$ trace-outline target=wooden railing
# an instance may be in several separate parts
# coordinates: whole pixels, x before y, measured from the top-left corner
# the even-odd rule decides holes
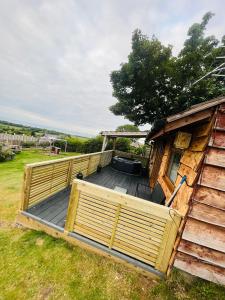
[[[151,265],[156,269],[162,272],[166,272],[181,219],[181,217],[175,210],[134,197],[129,195],[125,195],[109,189],[86,182],[75,179],[73,183],[67,215],[65,230],[69,232],[75,232],[102,244],[110,248],[118,251]]]
[[[21,210],[25,210],[31,206],[43,200],[47,197],[56,193],[70,185],[77,174],[81,172],[85,177],[93,173],[97,170],[97,166],[100,165],[103,167],[109,164],[111,160],[113,151],[109,151],[101,152],[77,156],[54,160],[31,164],[26,165],[24,175],[24,182],[22,194]]]
[[[115,150],[114,152],[114,156],[120,156],[122,157],[135,159],[140,160],[142,162],[142,166],[145,167],[146,167],[148,162],[148,158],[143,156],[137,155],[133,153],[123,152],[124,151]]]

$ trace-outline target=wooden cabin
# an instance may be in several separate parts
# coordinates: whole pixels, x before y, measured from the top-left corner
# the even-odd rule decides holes
[[[149,167],[150,175],[150,185],[153,189],[157,182],[160,184],[165,194],[167,203],[184,175],[188,178],[187,179],[175,196],[171,207],[175,209],[184,217],[177,240],[174,246],[175,250],[172,256],[169,269],[173,266],[197,276],[218,283],[225,284],[225,96],[193,106],[187,110],[178,114],[168,117],[160,128],[149,133],[147,140],[154,144],[154,150],[152,153]]]

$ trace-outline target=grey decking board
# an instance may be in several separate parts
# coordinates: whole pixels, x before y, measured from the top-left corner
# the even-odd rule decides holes
[[[39,216],[43,219],[46,219],[47,221],[55,223],[55,221],[54,221],[60,213],[64,212],[64,216],[65,215],[67,210],[68,204],[66,203],[61,203],[63,204],[56,209],[50,209],[48,210],[48,214],[46,215],[41,215]]]
[[[58,200],[65,197],[68,198],[70,193],[70,189],[67,188],[47,198],[41,202],[35,205],[28,209],[28,210],[31,214],[34,210],[35,213],[40,213],[58,202]]]
[[[56,224],[64,218],[65,219],[67,212],[68,205],[63,209],[56,215],[50,220],[48,221],[52,221],[50,222],[56,223]]]
[[[56,215],[61,212],[60,211],[66,207],[67,207],[68,203],[68,198],[61,198],[56,200],[49,208],[48,206],[48,210],[43,211],[38,215],[43,218],[51,219],[51,215]]]
[[[70,188],[67,188],[63,190],[48,198],[27,210],[28,212],[41,219],[61,227],[64,226],[65,221],[66,217],[68,204],[69,200]],[[146,177],[129,175],[115,170],[110,167],[112,166],[108,166],[103,168],[101,172],[92,174],[83,180],[102,186],[112,189],[116,186],[120,186],[127,189],[127,194],[135,196],[136,188],[137,184],[140,183],[148,184],[148,178]],[[143,194],[143,199],[145,198]]]
[[[68,204],[69,199],[70,189],[66,189],[66,190],[60,192],[48,198],[42,202],[36,205],[29,209],[28,208],[28,212],[38,217],[43,220],[45,220],[52,223],[58,226],[57,221],[58,221],[66,217],[66,215]],[[56,217],[60,214],[58,218]]]
[[[49,214],[51,214],[58,210],[62,210],[59,208],[64,207],[65,204],[64,204],[67,200],[63,198],[58,198],[49,205],[49,202],[48,205],[42,207],[42,209],[40,212],[37,208],[37,212],[36,210],[35,214],[42,218],[44,218],[48,219]]]
[[[147,185],[148,183],[148,179],[147,177],[137,176],[130,175],[119,172],[115,170],[110,167],[105,167],[107,168],[102,169],[102,172],[93,174],[84,179],[86,180],[86,181],[110,188],[114,188],[115,185],[120,186],[128,189],[130,194],[135,194],[136,188],[137,183],[143,183]]]
[[[136,188],[138,183],[142,183],[148,185],[148,177],[140,176],[136,176],[123,173],[113,169],[111,166],[106,166],[108,167],[103,168],[101,172],[99,173],[92,174],[84,179],[84,180],[107,188],[114,189],[116,185],[124,188],[127,189],[127,194],[135,196],[136,192]],[[140,193],[140,197],[144,199],[148,199],[148,197],[150,194],[150,190],[148,196],[148,193]]]

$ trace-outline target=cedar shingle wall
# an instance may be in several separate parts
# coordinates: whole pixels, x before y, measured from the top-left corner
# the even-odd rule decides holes
[[[189,148],[185,150],[180,161],[180,166],[178,170],[178,175],[175,183],[175,187],[180,183],[182,176],[187,175],[187,182],[184,183],[182,187],[178,192],[174,200],[173,204],[173,208],[177,209],[181,214],[186,215],[189,205],[190,198],[193,191],[193,188],[198,178],[200,166],[204,157],[204,151],[207,146],[209,138],[209,133],[212,128],[212,120],[206,123],[196,126],[192,133],[192,137],[191,142]],[[168,201],[173,191],[170,187],[166,179],[165,175],[170,157],[170,152],[172,145],[173,139],[168,139],[166,145],[159,172],[158,180],[163,189],[164,193],[166,197],[166,201]]]
[[[217,283],[225,284],[225,106],[223,103],[219,108],[216,114],[216,118],[213,131],[210,138],[203,164],[200,171],[200,177],[195,185],[188,214],[181,241],[178,247],[178,251],[176,255],[174,266],[192,274]],[[196,142],[194,149],[201,147]]]

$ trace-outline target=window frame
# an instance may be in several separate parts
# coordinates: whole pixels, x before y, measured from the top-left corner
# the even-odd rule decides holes
[[[172,147],[170,151],[170,152],[169,156],[168,161],[165,172],[165,175],[170,183],[174,186],[175,186],[175,181],[176,183],[177,175],[174,181],[170,178],[170,174],[172,167],[172,159],[174,155],[174,154],[178,153],[180,155],[179,164],[180,166],[180,162],[183,152],[182,150],[174,147]],[[179,165],[178,167],[177,171],[179,169]],[[178,176],[178,171],[177,174]]]
[[[168,171],[170,166],[171,158],[174,151],[177,152],[179,152],[181,154],[181,158],[182,157],[184,150],[179,149],[174,147],[173,145],[174,141],[174,138],[173,138],[170,143],[168,154],[168,156],[164,170],[163,175],[163,179],[166,185],[172,194],[175,188],[175,185],[176,179],[175,182],[171,181],[171,180],[168,175]],[[177,175],[178,177],[178,172]]]

